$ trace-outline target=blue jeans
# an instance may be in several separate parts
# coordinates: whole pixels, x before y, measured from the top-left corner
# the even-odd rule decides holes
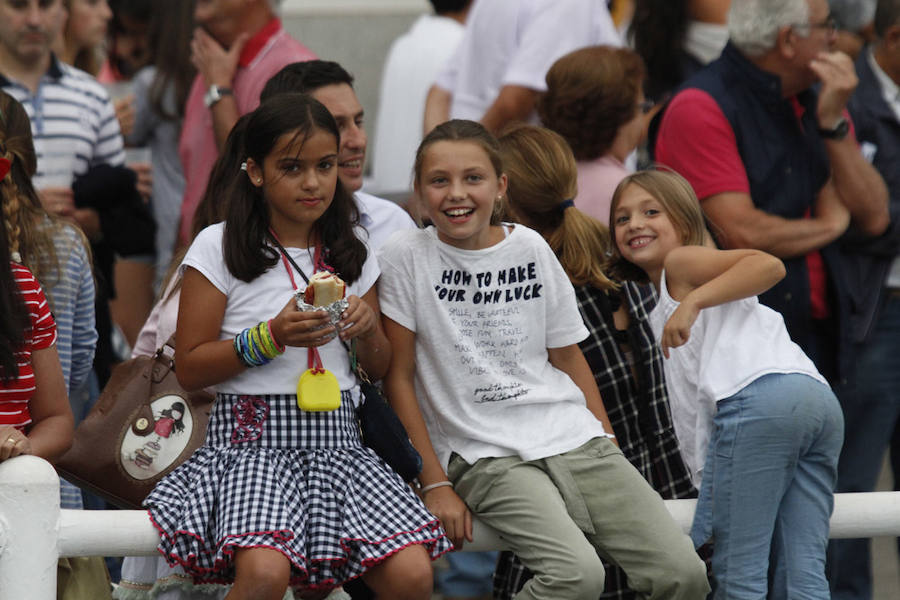
[[[839,464],[837,492],[869,492],[875,489],[884,454],[887,449],[900,416],[900,298],[889,297],[880,315],[871,338],[858,356],[853,386],[840,392],[846,423],[845,441]],[[834,600],[870,600],[872,596],[870,539],[843,539],[832,541],[829,548],[829,574],[832,590]]]
[[[450,567],[444,571],[436,570],[435,575],[438,590],[443,596],[458,597],[473,597],[490,595],[492,591],[492,577],[497,561],[498,552],[450,552],[445,555]]]
[[[715,544],[712,561],[716,600],[747,599],[829,599],[829,590],[825,575],[825,557],[843,427],[840,405],[829,387],[803,374],[771,374],[760,377],[734,395],[718,403],[691,536],[697,547],[712,535]]]

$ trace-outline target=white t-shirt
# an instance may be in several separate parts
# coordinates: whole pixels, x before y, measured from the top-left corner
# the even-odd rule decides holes
[[[663,362],[674,426],[684,460],[694,483],[699,487],[718,401],[728,398],[762,376],[775,373],[798,373],[808,375],[828,385],[812,362],[788,335],[782,315],[763,305],[754,296],[701,310],[691,330],[688,343],[669,350],[671,357]],[[650,323],[656,339],[660,341],[664,325],[680,303],[669,296],[663,272],[658,303],[650,315]]]
[[[463,26],[452,18],[423,14],[409,30],[394,41],[388,54],[382,75],[373,152],[373,188],[385,192],[397,192],[412,189],[412,171],[417,148],[422,138],[422,124],[427,93],[439,73],[453,54],[463,34]]]
[[[377,252],[391,236],[395,231],[418,228],[416,224],[404,208],[393,202],[358,190],[353,196],[360,213],[360,223],[365,230],[361,235],[361,239],[367,242],[370,248]]]
[[[603,44],[621,46],[622,40],[612,20],[605,2],[594,0],[493,0],[476,2],[467,19],[465,32],[456,52],[438,78],[437,85],[453,94],[450,114],[452,118],[480,120],[497,97],[501,88],[506,85],[515,85],[539,91],[546,91],[545,75],[554,62],[565,54],[583,47]]]
[[[397,233],[378,254],[383,270],[379,285],[379,300],[383,314],[416,334],[416,393],[433,445],[442,465],[447,466],[452,451],[471,464],[483,457],[519,456],[528,461],[567,452],[595,437],[606,435],[601,424],[586,407],[584,394],[566,374],[549,364],[547,348],[566,347],[589,335],[578,310],[574,290],[553,252],[539,234],[518,224],[502,242],[483,250],[462,250],[439,241],[434,228]]]
[[[224,259],[223,246],[224,222],[206,228],[194,239],[180,268],[191,267],[196,269],[228,298],[219,339],[232,340],[238,333],[263,321],[275,317],[295,294],[290,278],[281,259],[274,266],[249,283],[239,280],[228,271]],[[217,392],[229,394],[295,394],[299,376],[308,368],[307,348],[287,347],[285,353],[266,365],[249,369],[230,379],[215,386]],[[324,367],[335,374],[342,390],[354,389],[357,384],[355,376],[350,369],[347,352],[337,338],[318,348]],[[374,253],[370,251],[359,279],[347,287],[346,295],[363,296],[375,283],[379,275],[379,268]],[[288,253],[309,278],[313,273],[313,248],[286,248]],[[302,277],[294,271],[294,279],[301,290],[305,288]],[[354,393],[354,399],[358,401],[358,393]]]

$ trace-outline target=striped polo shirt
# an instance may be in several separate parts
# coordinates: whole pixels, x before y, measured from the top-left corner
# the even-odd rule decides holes
[[[89,168],[100,164],[123,165],[125,160],[122,137],[113,106],[103,86],[87,73],[60,62],[56,57],[52,55],[49,70],[41,77],[35,94],[20,83],[0,74],[0,87],[19,101],[24,107],[31,121],[37,160],[37,172],[33,180],[35,188],[54,187],[70,187],[74,178],[87,172]]]
[[[56,341],[56,327],[41,287],[27,268],[11,261],[10,266],[19,289],[30,319],[30,327],[25,331],[23,347],[16,352],[18,371],[18,377],[8,382],[4,382],[0,378],[0,425],[13,425],[21,428],[31,423],[29,402],[36,389],[34,373],[32,367],[32,352],[51,347]]]

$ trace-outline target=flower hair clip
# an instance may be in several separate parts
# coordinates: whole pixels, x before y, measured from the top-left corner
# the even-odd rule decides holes
[[[2,181],[8,174],[11,168],[11,159],[4,157],[0,157],[0,181]]]
[[[241,171],[247,172],[247,162],[245,161],[241,163],[240,168]]]

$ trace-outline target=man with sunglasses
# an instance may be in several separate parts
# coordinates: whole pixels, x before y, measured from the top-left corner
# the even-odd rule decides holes
[[[783,259],[788,276],[759,299],[783,315],[790,334],[834,385],[848,380],[853,370],[852,328],[858,290],[852,290],[838,237],[857,239],[880,236],[888,226],[887,190],[878,172],[863,158],[852,132],[846,105],[858,82],[850,57],[833,49],[837,30],[826,0],[743,0],[730,4],[729,41],[720,58],[690,78],[661,115],[654,151],[656,160],[678,171],[692,183],[718,244],[725,248],[758,248]]]

